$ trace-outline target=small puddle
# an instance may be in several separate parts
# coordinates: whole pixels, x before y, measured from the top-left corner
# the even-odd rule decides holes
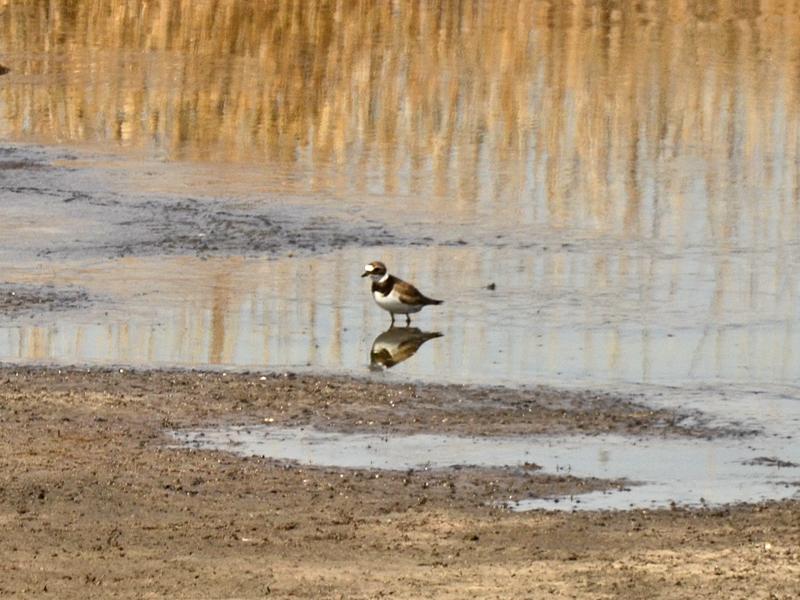
[[[511,506],[515,510],[549,509],[564,510],[597,510],[669,507],[673,504],[688,506],[707,506],[790,498],[796,494],[800,483],[800,448],[779,437],[761,437],[744,441],[652,439],[633,439],[620,436],[514,437],[502,438],[449,436],[426,434],[397,436],[334,433],[305,428],[282,428],[267,426],[235,426],[231,427],[173,431],[171,435],[184,445],[200,450],[225,451],[244,456],[258,456],[322,467],[395,470],[448,468],[458,466],[500,467],[534,463],[541,466],[544,472],[627,480],[633,483],[625,489],[564,497],[525,499]]]

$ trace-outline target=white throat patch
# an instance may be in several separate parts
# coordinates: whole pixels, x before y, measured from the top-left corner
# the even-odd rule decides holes
[[[370,274],[370,278],[374,281],[377,282],[382,283],[388,280],[389,276],[388,272],[382,275],[375,273]]]

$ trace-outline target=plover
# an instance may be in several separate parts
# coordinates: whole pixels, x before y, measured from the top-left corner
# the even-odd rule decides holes
[[[410,314],[418,312],[425,306],[442,304],[442,301],[429,298],[420,293],[416,287],[389,274],[385,265],[378,260],[365,265],[362,277],[370,276],[372,280],[372,294],[375,301],[379,306],[391,314],[391,322],[394,326],[395,314],[406,314],[406,325],[410,324]]]

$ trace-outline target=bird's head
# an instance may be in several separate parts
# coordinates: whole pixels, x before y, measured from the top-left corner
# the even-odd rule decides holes
[[[364,272],[362,273],[362,277],[370,276],[373,281],[378,281],[387,275],[387,269],[383,262],[378,261],[374,261],[364,266]]]

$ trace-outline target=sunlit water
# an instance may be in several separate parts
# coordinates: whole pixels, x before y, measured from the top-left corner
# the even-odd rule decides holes
[[[0,318],[0,361],[239,367],[369,373],[373,342],[388,327],[388,316],[373,304],[359,270],[375,258],[446,304],[426,309],[413,323],[422,332],[441,332],[382,375],[391,379],[574,386],[641,391],[654,403],[700,407],[722,420],[741,421],[783,436],[800,423],[800,325],[797,276],[800,251],[800,2],[659,2],[622,5],[583,2],[399,3],[385,2],[279,3],[167,1],[155,4],[110,0],[55,3],[0,0],[0,63],[11,69],[0,78],[0,135],[8,141],[80,148],[83,170],[61,184],[68,188],[101,184],[123,198],[130,193],[165,198],[218,198],[242,208],[267,204],[285,211],[323,209],[344,218],[375,220],[404,238],[419,234],[433,241],[426,247],[352,247],[315,256],[114,258],[100,254],[41,257],[41,248],[103,228],[103,221],[88,221],[76,203],[45,206],[8,191],[20,175],[0,170],[0,201],[7,210],[0,221],[0,280],[80,286],[97,298],[88,309],[35,317]]]

